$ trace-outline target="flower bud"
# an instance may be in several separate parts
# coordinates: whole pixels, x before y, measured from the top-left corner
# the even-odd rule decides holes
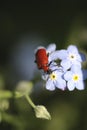
[[[50,120],[51,120],[51,115],[50,114],[45,107],[46,106],[41,105],[37,105],[34,109],[36,117],[39,118]]]

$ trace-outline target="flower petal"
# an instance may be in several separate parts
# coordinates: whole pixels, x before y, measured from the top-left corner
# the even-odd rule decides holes
[[[70,61],[66,59],[66,60],[61,61],[61,65],[64,69],[64,71],[69,69],[71,66],[71,65]]]
[[[86,61],[86,57],[85,54],[84,54],[80,52],[79,55],[80,53],[81,61],[85,62],[83,61]]]
[[[50,90],[51,91],[55,90],[55,85],[54,87],[53,80],[52,82],[49,78],[48,81],[46,83],[46,89]]]
[[[56,50],[56,45],[57,44],[53,43],[49,45],[46,50],[48,52],[46,53],[51,53]]]
[[[58,51],[55,51],[49,55],[50,62],[51,61],[53,61],[59,59],[58,55]]]
[[[66,59],[67,55],[68,57],[67,50],[59,50],[61,51],[56,51],[58,59],[62,59],[60,60]]]
[[[80,70],[82,66],[81,62],[77,61],[76,61],[71,64],[73,65],[78,66],[78,67]]]
[[[76,46],[74,45],[70,45],[69,47],[68,45],[67,51],[71,53],[78,53],[78,50]]]
[[[67,82],[67,88],[70,90],[68,91],[73,91],[75,89],[75,85],[73,81],[71,80]]]
[[[79,90],[84,90],[84,82],[82,81],[80,81],[76,83],[76,88]]]
[[[71,70],[73,73],[73,74],[77,74],[78,75],[80,80],[83,80],[83,73],[81,69],[80,67],[79,69],[79,66],[72,65]]]
[[[80,54],[78,52],[77,57],[77,61],[82,62],[82,59]]]
[[[66,81],[60,78],[59,79],[56,83],[56,87],[62,90],[65,90],[66,86]]]
[[[83,80],[86,80],[87,78],[87,70],[82,70],[83,78]]]
[[[72,74],[74,74],[70,71],[67,71],[64,75],[64,79],[67,81],[71,79],[72,79]]]
[[[71,67],[71,71],[75,73],[76,73],[80,72],[81,74],[81,67],[79,65],[73,64]]]

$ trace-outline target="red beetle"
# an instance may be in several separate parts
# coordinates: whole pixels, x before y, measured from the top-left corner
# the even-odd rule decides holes
[[[35,61],[37,64],[38,69],[41,69],[45,71],[43,72],[49,72],[50,71],[49,66],[48,55],[45,48],[43,47],[39,47],[36,51],[35,55],[36,59]]]

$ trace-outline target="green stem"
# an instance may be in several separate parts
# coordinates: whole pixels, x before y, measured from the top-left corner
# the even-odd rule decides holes
[[[37,107],[36,106],[28,95],[25,95],[25,97],[28,102],[32,107],[33,108]]]

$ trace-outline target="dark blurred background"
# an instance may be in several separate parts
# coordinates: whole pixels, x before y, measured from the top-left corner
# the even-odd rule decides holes
[[[32,0],[25,4],[25,1],[19,3],[11,2],[13,3],[1,1],[0,6],[0,89],[14,90],[16,85],[19,81],[26,80],[33,80],[38,76],[39,81],[35,81],[34,90],[31,96],[33,100],[36,104],[41,104],[45,105],[50,112],[52,116],[52,120],[50,121],[36,119],[33,112],[31,108],[24,99],[12,100],[10,102],[10,107],[7,113],[9,113],[5,119],[1,121],[0,126],[0,130],[27,130],[31,129],[46,130],[54,130],[52,129],[59,130],[87,130],[87,103],[86,105],[87,99],[87,89],[85,86],[85,90],[81,91],[75,90],[73,92],[56,90],[53,92],[48,91],[42,88],[42,82],[39,71],[36,66],[34,62],[35,58],[34,57],[34,50],[37,46],[41,45],[45,47],[51,43],[56,43],[58,49],[62,49],[66,48],[69,44],[75,44],[80,50],[84,50],[86,53],[87,45],[87,12],[86,1],[68,0],[54,1],[47,0],[45,1],[36,1]],[[9,117],[9,114],[13,116],[14,120],[15,121],[11,121],[11,117]],[[86,64],[85,67],[87,69]]]

